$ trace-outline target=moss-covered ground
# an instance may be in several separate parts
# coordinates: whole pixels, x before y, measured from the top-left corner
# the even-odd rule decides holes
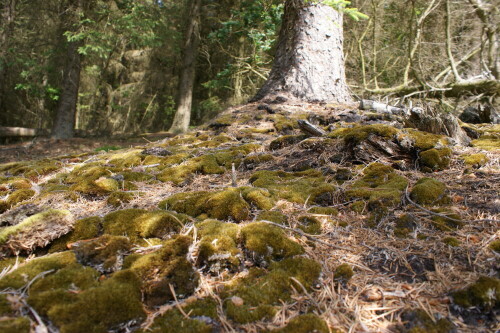
[[[335,120],[347,107],[311,105],[281,105],[273,115],[253,104],[229,110],[210,123],[185,134],[129,148],[101,149],[33,160],[14,160],[0,165],[0,332],[31,332],[35,331],[82,332],[285,332],[296,333],[329,332],[494,332],[499,305],[498,257],[500,250],[498,235],[500,156],[496,126],[485,127],[470,147],[457,147],[445,136],[395,126],[374,115],[366,115],[367,122],[346,123]],[[321,138],[312,138],[298,130],[297,119],[309,119],[329,133]]]

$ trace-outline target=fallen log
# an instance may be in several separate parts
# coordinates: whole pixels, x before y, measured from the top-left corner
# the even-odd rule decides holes
[[[371,100],[362,100],[361,99],[359,108],[362,110],[374,110],[381,113],[389,113],[397,115],[408,115],[409,113],[407,109],[393,106]]]
[[[0,137],[31,137],[35,136],[46,135],[48,131],[41,129],[37,129],[18,127],[6,127],[0,126]]]

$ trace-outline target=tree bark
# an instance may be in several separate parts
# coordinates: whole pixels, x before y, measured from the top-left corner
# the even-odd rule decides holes
[[[7,51],[9,47],[9,41],[13,32],[14,26],[15,14],[16,0],[6,0],[1,8],[2,12],[1,11],[2,24],[3,28],[0,37],[0,97],[6,94],[6,90],[5,86],[6,82],[6,77]],[[2,106],[4,98],[0,98],[0,110],[3,110]]]
[[[290,98],[294,98],[309,102],[336,102],[344,103],[352,102],[345,79],[344,61],[342,48],[343,44],[342,14],[327,5],[307,3],[303,0],[286,0],[284,14],[274,62],[269,78],[253,99],[254,101],[279,95]]]
[[[198,54],[198,49],[200,42],[200,22],[201,0],[191,0],[189,15],[189,20],[186,31],[183,48],[182,57],[182,66],[179,81],[177,104],[177,109],[171,126],[169,132],[176,134],[186,132],[189,126],[191,115],[193,89],[194,87],[196,59]]]

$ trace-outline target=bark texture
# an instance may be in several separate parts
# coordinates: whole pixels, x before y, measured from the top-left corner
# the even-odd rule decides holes
[[[345,78],[344,61],[342,48],[343,44],[342,14],[328,6],[320,4],[305,4],[303,0],[286,0],[285,5],[285,10],[274,62],[269,78],[253,99],[258,100],[277,95],[282,95],[310,102],[350,102],[351,100]]]
[[[200,18],[201,0],[192,0],[190,8],[189,19],[184,41],[182,66],[179,81],[177,104],[177,108],[175,116],[169,132],[176,134],[186,132],[189,126],[191,115],[193,88],[194,88],[196,57],[197,59],[198,49],[200,42]]]

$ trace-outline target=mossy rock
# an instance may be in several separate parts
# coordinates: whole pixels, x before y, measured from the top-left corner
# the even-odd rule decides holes
[[[31,323],[30,318],[22,316],[24,317],[10,318],[6,318],[2,320],[0,320],[0,331],[3,333],[30,333],[31,331]]]
[[[298,228],[309,234],[320,234],[322,231],[321,227],[322,227],[321,223],[317,218],[310,216],[300,216],[298,219]]]
[[[104,235],[100,237],[90,240],[79,241],[79,242],[73,244],[71,248],[80,264],[92,267],[102,273],[109,274],[122,269],[123,261],[124,256],[130,252],[132,245],[127,237],[122,236]]]
[[[461,228],[464,224],[459,214],[455,212],[451,211],[447,209],[433,209],[432,211],[446,216],[450,218],[448,218],[441,216],[434,216],[431,218],[433,226],[437,229],[443,231],[452,231],[456,229]]]
[[[159,203],[159,207],[163,209],[167,209],[186,214],[195,217],[206,214],[206,216],[220,220],[232,219],[239,222],[240,221],[249,219],[250,213],[250,205],[243,197],[242,193],[246,191],[245,189],[235,188],[231,188],[223,191],[213,192],[204,191],[179,193],[172,196]]]
[[[340,265],[335,269],[334,276],[334,280],[339,282],[346,283],[354,276],[354,272],[350,265],[349,265],[345,263]]]
[[[456,328],[454,324],[446,318],[436,319],[430,317],[426,310],[419,309],[414,310],[407,310],[400,316],[403,322],[403,326],[399,330],[399,332],[404,333],[452,333],[456,332]]]
[[[15,289],[19,289],[26,285],[40,273],[53,270],[56,271],[69,265],[76,263],[76,258],[72,252],[66,251],[67,252],[58,253],[38,258],[22,263],[17,269],[0,279],[0,290],[10,288]]]
[[[142,238],[162,238],[172,233],[176,233],[182,228],[186,221],[185,216],[171,212],[159,210],[155,211],[150,211],[139,209],[127,209],[113,212],[105,216],[102,224],[104,233],[112,235],[120,236],[124,235],[130,238],[130,241],[135,244],[142,244]]]
[[[77,241],[89,239],[94,238],[98,236],[102,225],[102,219],[96,216],[77,220],[73,226],[73,230],[61,237],[52,242],[49,252],[51,253],[56,252],[63,251],[67,250],[68,245]]]
[[[58,238],[70,231],[74,222],[72,214],[69,211],[50,209],[43,212],[28,217],[18,224],[11,226],[0,228],[0,248],[5,252],[14,252],[31,251],[38,247],[45,247],[53,240]],[[31,237],[36,233],[38,237]]]
[[[112,193],[109,196],[106,201],[109,205],[116,207],[119,207],[131,201],[135,198],[135,194],[130,192],[120,191],[116,191]]]
[[[277,310],[277,306],[281,305],[281,302],[287,302],[291,300],[292,289],[301,290],[303,286],[306,290],[310,290],[314,282],[318,279],[321,272],[321,265],[310,259],[302,257],[295,258],[289,258],[279,262],[272,263],[268,271],[257,268],[251,268],[247,276],[234,280],[226,286],[221,293],[221,297],[225,299],[224,306],[225,311],[229,318],[239,323],[248,323],[263,319],[269,319],[273,317]],[[234,302],[234,297],[238,298],[239,302]],[[296,280],[302,285],[300,286],[294,281]]]
[[[299,315],[291,319],[285,327],[268,331],[270,333],[313,333],[311,332],[320,333],[330,333],[327,323],[321,318],[314,314],[311,313]],[[331,332],[336,333],[341,331],[334,330]]]
[[[147,331],[138,330],[138,332],[143,333],[149,332],[154,333],[162,333],[171,331],[174,327],[176,333],[213,333],[220,324],[217,322],[218,318],[217,309],[217,302],[212,298],[203,298],[190,303],[183,307],[184,313],[189,314],[189,318],[185,318],[183,314],[176,308],[168,311],[161,315],[156,317],[153,323]]]
[[[288,220],[287,216],[282,213],[278,211],[265,211],[261,212],[257,215],[256,220],[259,221],[265,220],[284,225],[288,225]]]
[[[488,311],[492,309],[498,309],[500,306],[500,280],[496,278],[492,277],[480,276],[476,282],[461,290],[451,293],[453,299],[453,303],[465,309],[473,307],[477,307],[481,310]]]
[[[159,306],[175,299],[170,289],[171,284],[178,299],[184,298],[192,294],[198,285],[199,278],[197,272],[186,258],[189,248],[192,243],[192,238],[184,236],[179,236],[164,243],[161,249],[153,253],[142,256],[134,261],[129,268],[138,274],[143,282],[142,289],[145,296],[145,302],[150,306]]]
[[[237,237],[239,230],[239,226],[233,223],[227,223],[215,220],[206,220],[196,225],[200,241],[198,250],[197,267],[204,267],[209,271],[213,273],[218,273],[224,270],[236,271],[240,265],[242,256],[241,251],[237,245],[238,242]]]
[[[268,264],[270,260],[278,260],[304,253],[304,249],[297,243],[289,239],[281,228],[262,222],[253,222],[242,227],[240,233],[241,241],[246,250],[250,252],[251,256],[255,258],[259,261],[264,261]]]
[[[335,190],[334,186],[325,182],[325,177],[319,171],[311,170],[290,173],[282,171],[256,171],[250,178],[250,182],[256,187],[265,188],[269,190],[274,197],[284,199],[294,203],[303,204],[307,203],[311,204],[315,203],[324,206],[331,204]]]
[[[462,155],[461,157],[464,161],[465,164],[474,168],[479,168],[485,165],[489,160],[486,156],[486,155],[481,153],[479,154]]]
[[[428,205],[448,203],[450,202],[450,198],[446,194],[447,190],[446,185],[439,181],[435,179],[431,178],[421,178],[417,182],[413,188],[410,193],[410,198],[417,203],[423,205]]]
[[[300,142],[304,140],[309,136],[305,135],[286,135],[280,137],[276,139],[271,142],[269,147],[272,151],[280,149],[291,146]]]
[[[402,195],[408,184],[408,182],[405,177],[398,175],[392,167],[379,163],[371,163],[364,171],[364,176],[355,182],[353,184],[346,192],[346,196],[351,200],[356,199],[364,199],[368,200],[368,208],[372,211],[386,207],[393,207],[400,204]]]
[[[48,318],[59,328],[61,333],[84,332],[106,332],[119,324],[135,320],[142,321],[145,317],[145,313],[141,301],[140,281],[136,274],[129,270],[125,270],[115,273],[111,278],[106,279],[97,286],[88,289],[78,294],[76,300],[69,304],[58,304],[52,307],[48,311]]]
[[[352,145],[356,145],[367,139],[370,135],[375,135],[390,139],[396,137],[398,130],[392,126],[381,124],[374,124],[372,125],[357,126],[349,128],[343,128],[337,129],[333,131],[329,134],[329,137],[334,138],[343,138],[346,144]]]
[[[452,153],[451,149],[445,148],[437,149],[433,148],[419,153],[420,163],[420,167],[424,172],[440,171],[445,169],[449,166]]]

